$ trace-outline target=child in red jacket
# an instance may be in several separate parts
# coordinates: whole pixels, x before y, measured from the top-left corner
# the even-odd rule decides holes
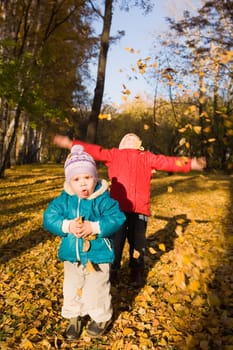
[[[126,219],[125,223],[119,232],[114,237],[115,260],[112,266],[112,281],[117,278],[117,273],[120,268],[123,249],[126,239],[128,240],[130,257],[129,266],[131,270],[131,283],[136,287],[142,286],[143,281],[144,259],[146,244],[146,232],[148,217],[150,214],[150,184],[153,170],[157,170],[171,172],[182,172],[187,173],[193,170],[202,171],[206,166],[206,160],[202,157],[198,158],[174,157],[154,154],[148,151],[144,151],[142,147],[142,142],[138,136],[132,133],[128,133],[121,140],[118,148],[106,149],[98,145],[91,144],[78,140],[72,141],[68,136],[56,135],[53,142],[60,147],[70,149],[73,145],[78,144],[82,145],[87,153],[88,153],[97,161],[101,161],[108,167],[108,175],[111,181],[110,195],[119,202],[120,208],[126,214]]]

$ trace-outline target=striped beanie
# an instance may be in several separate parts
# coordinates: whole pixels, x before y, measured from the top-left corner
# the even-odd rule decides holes
[[[75,145],[71,148],[71,152],[68,156],[65,162],[64,167],[66,181],[68,181],[69,182],[72,178],[78,174],[88,174],[94,177],[95,178],[97,178],[96,164],[94,160],[89,154],[84,151],[83,146],[79,145]]]

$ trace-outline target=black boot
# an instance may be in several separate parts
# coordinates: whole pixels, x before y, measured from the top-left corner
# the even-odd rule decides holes
[[[70,319],[70,323],[67,328],[65,332],[65,338],[68,340],[73,341],[79,339],[81,332],[81,319],[79,317],[75,317]]]
[[[131,269],[130,278],[130,285],[136,288],[140,288],[141,287],[144,285],[144,281],[143,274],[144,269],[140,268],[133,268]]]

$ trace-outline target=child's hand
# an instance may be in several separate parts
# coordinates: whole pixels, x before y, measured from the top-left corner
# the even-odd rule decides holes
[[[67,136],[60,135],[56,135],[53,140],[54,144],[58,146],[59,147],[69,149],[73,148],[72,147],[72,140]]]
[[[205,157],[201,157],[197,158],[196,157],[191,160],[191,168],[192,170],[203,171],[203,170],[206,166],[206,159]]]
[[[92,234],[92,230],[91,223],[88,221],[80,222],[79,218],[71,221],[69,227],[69,231],[74,234],[77,238],[83,238],[87,237]]]

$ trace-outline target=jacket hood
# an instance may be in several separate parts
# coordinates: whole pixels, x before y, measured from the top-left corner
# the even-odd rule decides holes
[[[96,198],[105,192],[108,188],[109,187],[107,181],[104,179],[98,179],[97,182],[94,192],[87,198],[85,199],[90,200],[91,200]],[[65,181],[64,184],[64,191],[68,194],[72,196],[72,195],[76,195],[75,194],[72,189],[69,183],[70,182]]]

